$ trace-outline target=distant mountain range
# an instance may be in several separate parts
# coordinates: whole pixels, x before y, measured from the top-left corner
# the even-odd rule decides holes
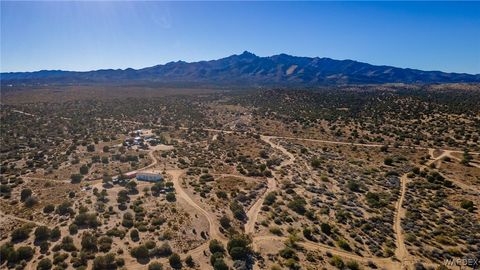
[[[393,83],[439,83],[480,82],[480,74],[448,73],[437,71],[425,71],[387,66],[378,66],[350,60],[337,60],[326,58],[299,57],[283,54],[266,57],[260,57],[246,51],[239,55],[234,55],[217,60],[194,62],[179,61],[140,69],[110,69],[82,72],[54,70],[45,70],[34,72],[19,72],[1,73],[1,84],[8,84],[31,83],[35,84],[48,83],[58,84],[69,83],[130,83],[143,82],[166,83],[193,83],[219,85],[303,85],[308,86],[338,84],[370,84]]]

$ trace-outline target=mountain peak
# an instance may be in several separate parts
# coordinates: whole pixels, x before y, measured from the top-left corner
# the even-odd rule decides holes
[[[242,54],[238,55],[242,58],[255,58],[258,56],[250,52],[245,50]]]

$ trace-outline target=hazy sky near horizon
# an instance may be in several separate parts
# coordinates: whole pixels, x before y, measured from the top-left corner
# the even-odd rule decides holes
[[[373,64],[452,72],[480,73],[480,2],[216,2],[11,2],[1,1],[1,71],[32,71],[46,69],[56,69],[81,71],[108,68],[140,68],[177,60],[192,61],[217,59],[248,50],[260,56],[266,56],[283,53],[301,56],[314,56],[356,60]]]

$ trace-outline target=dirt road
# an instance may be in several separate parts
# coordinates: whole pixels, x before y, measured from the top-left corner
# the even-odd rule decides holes
[[[393,228],[396,236],[396,245],[395,256],[402,262],[406,260],[409,255],[408,251],[405,244],[404,237],[401,225],[401,220],[405,215],[405,210],[402,206],[405,199],[406,188],[408,179],[407,174],[403,174],[400,179],[401,185],[400,192],[400,196],[395,206],[395,217],[394,224]]]
[[[277,186],[276,179],[278,176],[276,172],[272,172],[274,178],[268,178],[268,185],[267,189],[263,195],[257,200],[247,213],[248,220],[245,226],[245,234],[253,234],[255,231],[255,225],[260,211],[266,196],[269,193],[276,190]],[[283,147],[280,145],[276,144],[271,141],[271,137],[265,136],[261,136],[261,139],[268,143],[271,147],[278,150],[287,156],[288,158],[287,160],[283,160],[281,164],[277,167],[281,167],[293,164],[295,159],[294,155],[289,152]]]
[[[433,156],[434,149],[429,149],[429,153],[432,159],[423,166],[421,168],[422,170],[427,168],[432,164],[439,162],[437,169],[438,168],[439,168],[444,157],[449,157],[453,159],[460,160],[460,159],[450,154],[452,153],[456,153],[458,151],[448,150],[439,150],[443,152],[435,158]],[[457,186],[464,190],[470,191],[472,193],[478,195],[480,195],[480,190],[477,186],[471,185],[466,184],[458,180],[447,177],[439,171],[437,170],[438,173],[444,177],[444,178],[449,180]],[[480,168],[480,165],[477,166],[477,164],[471,162],[470,165]]]
[[[276,190],[276,183],[275,179],[271,178],[268,178],[267,187],[266,191],[262,194],[262,195],[250,208],[247,212],[246,214],[248,219],[246,224],[245,225],[245,233],[248,234],[253,234],[255,231],[255,226],[257,219],[265,198],[267,194],[275,190]]]
[[[23,218],[18,217],[13,215],[7,214],[0,212],[0,217],[1,219],[6,218],[10,218],[21,222],[28,223],[32,223],[36,225],[37,226],[49,226],[45,224],[40,222],[30,220]]]
[[[173,181],[174,185],[177,195],[184,200],[190,205],[201,213],[205,216],[209,224],[209,233],[210,239],[216,239],[221,241],[225,243],[227,239],[220,233],[219,227],[216,216],[208,212],[204,209],[191,198],[186,192],[183,188],[180,182],[180,177],[186,172],[182,170],[169,170],[166,172],[173,177]]]

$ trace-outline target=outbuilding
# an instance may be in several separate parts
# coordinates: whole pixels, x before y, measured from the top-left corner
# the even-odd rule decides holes
[[[157,173],[143,172],[138,172],[136,176],[137,180],[141,181],[154,182],[159,182],[164,180],[163,176]]]

